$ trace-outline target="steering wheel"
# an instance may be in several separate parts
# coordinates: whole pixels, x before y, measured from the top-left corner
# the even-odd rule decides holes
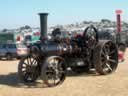
[[[92,25],[90,26],[88,26],[85,30],[83,34],[83,40],[84,40],[87,47],[91,49],[95,48],[95,47],[99,40],[98,35],[98,30]]]

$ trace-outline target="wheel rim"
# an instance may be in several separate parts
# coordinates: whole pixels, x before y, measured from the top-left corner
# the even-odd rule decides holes
[[[28,56],[23,59],[21,61],[19,65],[19,69],[18,72],[19,70],[19,75],[22,79],[23,81],[28,82],[34,82],[37,78],[39,75],[39,70],[38,63],[36,59],[30,56]]]
[[[48,85],[50,87],[58,85],[62,83],[65,79],[65,71],[66,69],[64,65],[64,61],[61,59],[57,57],[53,57],[55,58],[50,59],[47,64],[48,64],[47,68],[46,66],[45,77],[44,83]]]
[[[107,74],[112,72],[117,68],[118,60],[118,56],[116,48],[110,41],[109,43],[105,44],[102,49],[101,54],[101,64],[103,65],[101,65],[103,72]]]

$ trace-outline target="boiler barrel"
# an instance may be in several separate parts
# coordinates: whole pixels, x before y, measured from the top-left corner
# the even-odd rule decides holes
[[[41,53],[46,55],[47,56],[61,55],[64,54],[68,53],[69,55],[72,51],[72,47],[67,45],[53,44],[45,44],[47,45],[43,44],[45,45],[41,45],[41,52],[40,50]]]

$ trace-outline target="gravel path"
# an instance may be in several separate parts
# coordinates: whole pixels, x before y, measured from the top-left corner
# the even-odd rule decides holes
[[[17,78],[17,69],[18,61],[0,61],[0,96],[128,96],[128,57],[128,49],[125,55],[126,60],[122,63],[120,63],[116,72],[110,75],[104,76],[97,76],[84,74],[79,76],[68,76],[63,84],[53,88],[48,88],[42,87],[43,85],[41,81],[38,81],[38,83],[36,85],[28,86],[21,84],[19,82]]]

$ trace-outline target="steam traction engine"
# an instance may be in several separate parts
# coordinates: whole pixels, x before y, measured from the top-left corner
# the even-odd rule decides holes
[[[91,69],[95,69],[98,74],[102,75],[106,75],[111,73],[115,71],[117,67],[118,63],[118,54],[116,45],[111,41],[106,40],[102,40],[102,41],[98,39],[98,33],[97,29],[93,26],[92,25],[86,28],[83,34],[84,35],[79,35],[75,37],[69,38],[68,36],[66,37],[60,37],[59,35],[59,31],[54,31],[54,34],[51,40],[47,40],[47,13],[42,13],[40,14],[41,28],[41,35],[40,42],[38,42],[30,46],[30,51],[29,55],[21,59],[19,63],[18,70],[18,74],[21,80],[25,82],[33,82],[39,77],[49,86],[55,86],[61,83],[65,80],[67,68],[69,68],[76,73],[87,72]]]

